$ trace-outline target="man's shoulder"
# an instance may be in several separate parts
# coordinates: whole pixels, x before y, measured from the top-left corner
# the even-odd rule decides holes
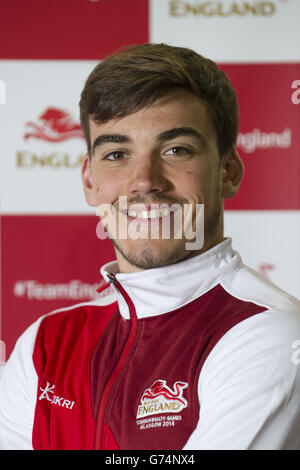
[[[224,373],[229,380],[231,375],[254,370],[261,370],[261,376],[278,378],[278,383],[288,377],[296,377],[300,387],[300,371],[293,360],[293,354],[300,358],[300,301],[296,298],[280,288],[256,271],[246,266],[242,266],[222,281],[222,287],[232,296],[244,301],[252,303],[263,308],[257,315],[253,315],[236,324],[225,333],[210,353],[204,365],[201,375],[205,377],[208,371],[213,374]]]
[[[296,340],[300,340],[300,302],[298,299],[276,285],[260,273],[247,266],[243,265],[237,270],[225,279],[222,283],[223,288],[233,296],[243,300],[265,308],[262,312],[247,319],[228,332],[227,337],[229,341],[235,343],[241,341],[240,350],[243,344],[249,352],[273,348],[277,351],[284,349],[288,356]]]
[[[24,352],[28,351],[31,357],[38,337],[50,342],[54,333],[61,334],[61,332],[70,332],[73,330],[77,330],[89,324],[91,330],[94,324],[102,325],[108,320],[116,309],[116,297],[112,288],[108,288],[96,299],[89,301],[74,304],[70,306],[55,309],[45,314],[41,314],[33,323],[31,323],[19,337],[17,341],[14,349],[20,349]]]
[[[56,364],[58,360],[58,351],[60,357],[71,357],[79,350],[84,351],[93,347],[98,340],[106,326],[117,310],[116,298],[107,291],[106,294],[92,301],[79,303],[63,308],[55,310],[41,317],[38,321],[38,325],[35,329],[35,334],[33,351],[32,355],[34,366],[39,376],[47,362]]]
[[[106,322],[117,309],[116,298],[112,288],[108,288],[97,298],[93,300],[79,303],[53,310],[41,316],[37,321],[39,335],[48,335],[51,329],[55,332],[59,330],[71,331],[80,329],[84,327],[90,329],[91,329]]]
[[[224,279],[221,284],[224,289],[233,296],[242,300],[247,301],[266,308],[268,310],[289,314],[296,313],[300,315],[300,300],[275,284],[264,275],[250,267],[243,264],[240,267]]]
[[[37,321],[39,323],[43,322],[50,323],[71,319],[75,321],[77,317],[83,317],[87,318],[95,314],[100,315],[107,310],[109,311],[112,308],[116,308],[115,304],[116,302],[116,296],[111,286],[104,291],[96,298],[92,300],[73,304],[68,306],[60,307],[56,309],[50,311],[45,314],[41,315]]]

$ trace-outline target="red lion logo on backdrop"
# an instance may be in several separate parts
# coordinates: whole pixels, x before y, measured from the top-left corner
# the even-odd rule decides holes
[[[34,138],[44,140],[51,142],[60,142],[75,137],[84,138],[84,136],[80,124],[74,122],[70,113],[60,109],[54,108],[48,108],[45,112],[40,115],[38,123],[28,122],[25,125],[31,128],[24,136],[25,139]]]
[[[187,402],[185,398],[183,398],[183,391],[188,385],[187,383],[178,381],[174,383],[173,390],[172,390],[167,386],[165,380],[156,380],[151,386],[151,387],[145,390],[141,399],[142,403],[146,399],[151,400],[160,397],[162,397],[168,400],[174,400],[179,402],[185,406],[187,406]]]

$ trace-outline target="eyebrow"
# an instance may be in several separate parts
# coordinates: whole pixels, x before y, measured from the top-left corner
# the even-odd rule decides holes
[[[202,145],[206,146],[207,142],[206,138],[199,132],[195,129],[188,126],[182,127],[174,128],[164,131],[158,135],[157,139],[161,142],[165,142],[173,139],[179,137],[186,136],[190,136],[196,138]],[[129,136],[121,134],[104,134],[98,136],[95,140],[92,147],[92,153],[94,153],[95,149],[100,146],[107,143],[132,143],[132,140]]]
[[[94,153],[95,149],[100,146],[107,143],[129,143],[132,141],[128,136],[120,134],[105,134],[103,135],[99,135],[95,140],[92,147],[92,153]]]
[[[158,140],[162,142],[163,142],[179,137],[183,136],[188,136],[195,137],[202,145],[206,145],[207,141],[205,137],[198,131],[191,127],[187,126],[185,127],[173,128],[169,130],[163,132],[158,135]]]

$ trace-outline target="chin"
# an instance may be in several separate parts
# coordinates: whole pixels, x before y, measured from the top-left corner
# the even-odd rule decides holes
[[[182,260],[186,257],[188,253],[184,248],[184,244],[178,242],[178,240],[174,240],[170,245],[170,240],[152,240],[151,242],[143,240],[137,240],[129,247],[122,246],[121,243],[114,241],[114,245],[121,257],[133,266],[140,269],[148,269],[161,267],[170,265]]]

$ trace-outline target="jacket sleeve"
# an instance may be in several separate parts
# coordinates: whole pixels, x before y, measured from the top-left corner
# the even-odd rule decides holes
[[[0,380],[0,450],[32,450],[32,432],[38,381],[32,358],[36,335],[41,319],[34,323],[20,336],[8,361],[3,367]]]
[[[300,313],[295,311],[287,312],[266,311],[241,322],[226,333],[219,341],[210,353],[205,362],[200,374],[198,386],[200,413],[198,424],[183,449],[202,450],[300,450],[300,372],[295,347],[300,344]]]

